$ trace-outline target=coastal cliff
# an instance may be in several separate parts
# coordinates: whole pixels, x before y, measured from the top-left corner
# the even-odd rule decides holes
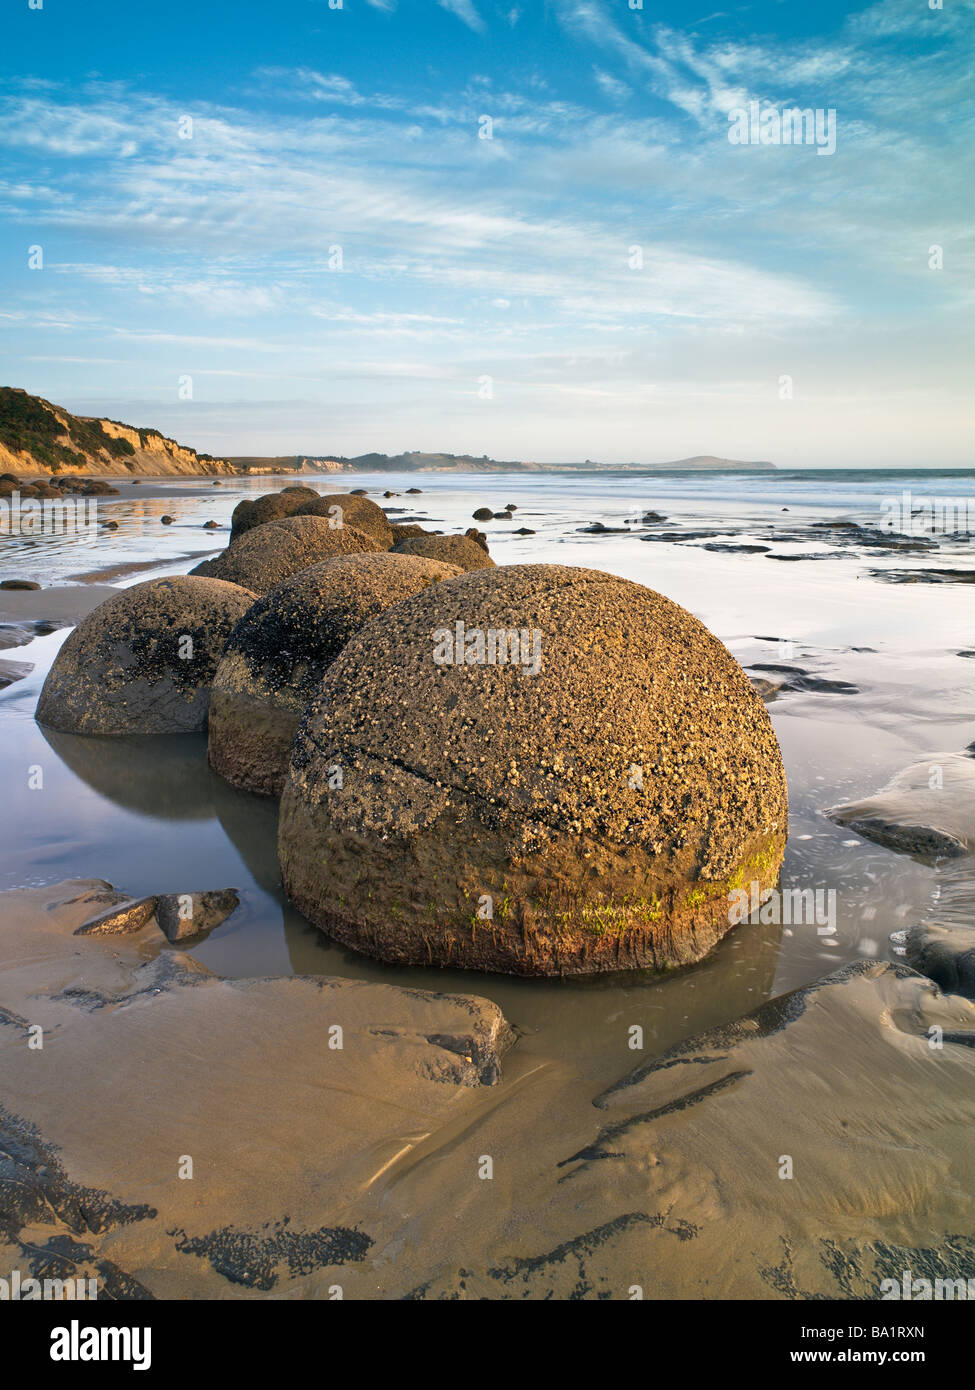
[[[217,459],[184,446],[152,429],[133,428],[112,420],[78,416],[20,388],[0,387],[0,470],[31,478],[63,472],[109,476],[151,475],[234,474],[238,471],[227,460]]]

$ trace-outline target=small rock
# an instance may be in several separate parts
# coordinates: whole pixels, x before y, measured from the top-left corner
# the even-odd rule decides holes
[[[493,519],[495,514],[491,508],[487,507],[480,507],[472,514],[473,520],[482,521]]]
[[[220,524],[212,520],[208,520],[208,522],[204,523],[203,529],[220,529]]]
[[[34,668],[34,663],[20,662],[7,659],[0,659],[0,688],[5,688],[16,681],[28,676]]]
[[[28,644],[36,634],[19,625],[10,623],[0,624],[0,649],[6,649],[19,647]]]
[[[783,688],[783,683],[752,676],[750,680],[753,688],[765,703],[770,703],[776,699],[779,691]]]
[[[75,931],[74,935],[111,935],[132,934],[142,929],[152,917],[157,908],[157,899],[154,895],[145,897],[125,899],[102,912],[85,920]]]
[[[161,524],[166,525],[170,525],[174,523],[175,518],[168,514],[166,514],[161,517]]]
[[[8,579],[0,582],[0,590],[38,590],[42,587],[40,583],[32,581],[17,579]]]
[[[209,932],[229,917],[239,905],[239,897],[235,889],[227,889],[199,893],[162,895],[157,899],[156,918],[159,926],[170,941],[174,943]]]

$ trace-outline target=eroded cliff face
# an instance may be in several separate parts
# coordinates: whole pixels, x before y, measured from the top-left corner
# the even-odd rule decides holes
[[[134,446],[135,453],[129,458],[134,467],[123,467],[120,472],[161,474],[178,473],[235,474],[238,470],[226,460],[202,456],[194,450],[152,431],[144,432],[107,420],[99,420],[104,432],[112,437],[125,439]]]
[[[201,458],[196,452],[162,436],[150,434],[142,444],[138,431],[103,420],[98,422],[105,430],[133,444],[134,452],[124,457],[113,457],[103,451],[84,453],[84,462],[70,464],[57,470],[28,451],[20,452],[11,450],[0,440],[0,470],[31,478],[51,475],[54,471],[105,476],[143,476],[204,474],[221,475],[237,474],[237,470],[225,460]]]
[[[154,430],[133,428],[107,419],[79,416],[18,388],[0,388],[0,471],[33,478],[56,473],[72,473],[122,477],[144,475],[235,474],[239,471],[229,461],[201,455]]]

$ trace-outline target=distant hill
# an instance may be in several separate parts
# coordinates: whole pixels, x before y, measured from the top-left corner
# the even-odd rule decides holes
[[[670,463],[643,465],[631,465],[635,467],[645,467],[653,469],[669,469],[687,471],[775,471],[776,465],[767,461],[741,461],[712,456],[695,456]]]
[[[607,464],[591,460],[543,464],[532,461],[498,461],[485,455],[479,456],[409,451],[395,456],[371,453],[340,461],[343,466],[356,471],[375,472],[395,472],[426,471],[478,473],[506,472],[611,471],[675,470],[692,472],[701,471],[775,471],[775,464],[765,461],[742,461],[710,456],[697,456],[667,463],[647,463]]]
[[[503,461],[480,455],[409,451],[395,455],[368,453],[352,458],[337,455],[243,456],[216,458],[181,445],[154,429],[135,428],[107,418],[80,417],[20,388],[0,387],[0,471],[33,477],[46,473],[69,472],[123,477],[200,474],[253,474],[426,471],[460,473],[651,470],[710,471],[775,470],[772,463],[731,460],[712,456],[696,456],[669,463],[604,464],[593,460],[546,464],[521,460]]]
[[[533,462],[493,460],[486,455],[479,456],[409,451],[393,456],[377,453],[368,453],[346,461],[351,469],[358,471],[388,471],[392,472],[415,471],[490,472],[508,471],[525,472],[543,471],[543,466]]]
[[[158,430],[133,428],[112,420],[78,416],[20,388],[0,387],[0,470],[30,477],[61,472],[117,476],[142,475],[230,474],[236,471],[228,461],[195,452],[162,435]]]
[[[350,460],[330,457],[297,456],[231,456],[227,461],[238,471],[245,474],[272,474],[298,472],[311,473],[328,473],[349,471],[352,465]]]

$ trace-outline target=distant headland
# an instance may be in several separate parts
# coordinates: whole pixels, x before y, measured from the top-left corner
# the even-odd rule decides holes
[[[218,458],[180,444],[155,429],[129,426],[108,418],[79,416],[21,388],[0,386],[0,469],[18,477],[70,473],[120,477],[206,474],[233,475],[296,473],[405,472],[509,473],[653,471],[775,471],[776,465],[767,461],[745,461],[702,455],[664,463],[633,462],[612,464],[591,460],[541,463],[529,460],[497,460],[486,456],[412,450],[393,455],[372,452],[353,457],[335,455],[237,456]]]

